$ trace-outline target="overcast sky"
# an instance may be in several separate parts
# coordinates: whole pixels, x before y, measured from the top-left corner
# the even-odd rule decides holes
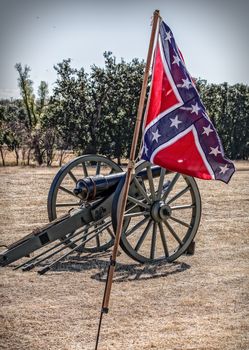
[[[150,19],[154,10],[158,8],[165,22],[171,27],[179,47],[183,53],[189,72],[195,77],[200,77],[210,82],[218,83],[226,81],[231,84],[241,82],[249,84],[248,52],[249,32],[249,0],[127,0],[121,1],[115,0],[0,0],[0,47],[1,53],[0,76],[0,97],[18,97],[17,76],[14,66],[17,62],[28,65],[32,68],[31,75],[35,89],[41,80],[47,81],[52,90],[56,75],[52,66],[66,58],[71,58],[73,67],[84,67],[88,72],[91,64],[103,65],[103,51],[112,51],[119,61],[121,57],[128,61],[135,57],[146,59],[151,28]]]

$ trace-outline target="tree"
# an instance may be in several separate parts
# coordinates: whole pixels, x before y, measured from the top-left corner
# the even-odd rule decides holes
[[[229,136],[229,149],[230,153],[229,156],[233,159],[248,159],[249,153],[249,89],[247,85],[241,84],[237,84],[228,88],[228,113],[230,121]]]
[[[38,97],[37,101],[36,101],[33,89],[33,83],[30,77],[30,68],[26,64],[23,69],[22,64],[18,63],[14,66],[17,70],[19,75],[18,82],[22,98],[23,104],[25,108],[27,117],[26,125],[27,133],[30,139],[26,140],[28,145],[30,146],[29,154],[32,148],[33,149],[35,158],[38,164],[41,165],[44,160],[44,156],[47,152],[47,156],[51,157],[51,144],[43,141],[47,140],[46,137],[43,137],[43,131],[41,128],[41,121],[43,117],[47,107],[46,103],[48,99],[48,86],[46,82],[42,81],[39,86],[38,91]],[[47,146],[50,149],[46,149]]]
[[[116,63],[116,59],[111,52],[104,52],[105,64],[103,68],[93,65],[88,76],[83,69],[77,70],[72,68],[70,59],[64,61],[56,66],[57,76],[56,85],[52,99],[53,111],[46,125],[56,125],[60,139],[66,144],[81,153],[102,153],[110,157],[118,158],[119,162],[122,156],[126,156],[130,145],[132,136],[131,129],[134,125],[142,79],[144,67],[144,63],[140,62],[136,59],[127,64],[123,59],[120,63]]]
[[[70,59],[66,60],[54,67],[57,73],[57,78],[47,117],[43,120],[43,126],[54,129],[56,133],[57,143],[59,146],[63,145],[66,149],[73,148],[76,150],[82,149],[84,151],[89,141],[88,126],[90,115],[88,115],[88,87],[87,76],[83,69],[78,71],[70,67]]]
[[[121,161],[121,157],[127,157],[132,140],[132,131],[134,127],[142,82],[144,66],[144,61],[140,62],[136,58],[129,63],[127,63],[123,60],[117,64],[115,59],[110,52],[104,54],[106,61],[105,63],[106,73],[110,81],[106,81],[109,88],[106,97],[103,113],[104,128],[106,131],[101,139],[102,141],[100,148],[101,152],[110,156],[117,158],[119,164]]]
[[[20,147],[24,144],[26,138],[25,123],[25,112],[19,100],[13,100],[11,101],[2,101],[0,108],[0,117],[1,123],[0,121],[1,131],[0,130],[1,155],[3,164],[4,166],[3,151],[3,145],[7,146],[8,150],[15,152],[16,160],[16,165],[20,164],[19,163],[19,151]]]
[[[249,86],[242,84],[237,84],[229,87],[228,83],[218,84],[208,84],[200,80],[199,79],[197,86],[206,107],[209,115],[216,128],[224,146],[225,154],[232,159],[248,159],[249,155]]]
[[[2,161],[2,165],[5,166],[4,148],[3,148],[6,143],[6,123],[5,107],[4,104],[5,101],[1,101],[0,108],[0,152]]]

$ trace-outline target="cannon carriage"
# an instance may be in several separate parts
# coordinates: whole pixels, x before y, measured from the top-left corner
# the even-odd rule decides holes
[[[13,243],[4,251],[0,253],[0,265],[5,266],[41,248],[41,252],[15,267],[29,270],[45,261],[50,263],[38,272],[45,273],[57,262],[74,252],[78,254],[101,252],[111,248],[113,244],[120,216],[122,197],[126,174],[121,167],[106,157],[95,155],[83,155],[71,161],[62,167],[56,175],[50,187],[47,204],[49,224],[34,231],[17,242]],[[193,250],[193,241],[199,226],[201,214],[201,201],[199,191],[195,180],[191,177],[172,172],[144,161],[136,163],[135,171],[132,175],[124,217],[123,227],[120,242],[121,249],[131,258],[141,263],[148,263],[164,260],[168,262],[172,262],[184,253]],[[59,257],[51,262],[51,257]]]

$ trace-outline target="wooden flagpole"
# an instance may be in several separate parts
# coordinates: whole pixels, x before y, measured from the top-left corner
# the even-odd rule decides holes
[[[128,163],[125,181],[123,189],[123,197],[120,210],[120,217],[118,222],[114,245],[110,261],[103,300],[96,342],[95,350],[97,350],[102,320],[103,314],[108,313],[110,296],[112,285],[114,272],[116,263],[116,259],[122,231],[124,215],[127,200],[131,178],[132,174],[134,173],[136,149],[141,125],[143,112],[147,86],[152,57],[155,38],[159,20],[160,14],[159,10],[155,10],[153,16],[153,21],[151,34],[147,58],[140,97],[136,121],[130,153],[130,157]]]

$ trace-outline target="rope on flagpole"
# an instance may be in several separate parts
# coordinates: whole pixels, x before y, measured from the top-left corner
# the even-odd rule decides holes
[[[130,153],[130,156],[125,177],[125,181],[123,189],[123,196],[121,204],[120,213],[120,217],[117,226],[116,234],[108,271],[105,288],[102,305],[99,322],[95,348],[97,350],[98,348],[101,326],[104,313],[108,313],[109,309],[109,303],[111,290],[113,281],[113,277],[116,264],[116,259],[122,231],[123,225],[124,214],[129,190],[129,187],[132,176],[135,172],[135,158],[136,150],[142,119],[143,112],[147,86],[153,51],[156,33],[160,16],[159,10],[155,10],[153,16],[153,21],[151,34],[147,58],[143,80],[138,109],[135,127],[133,137]]]

